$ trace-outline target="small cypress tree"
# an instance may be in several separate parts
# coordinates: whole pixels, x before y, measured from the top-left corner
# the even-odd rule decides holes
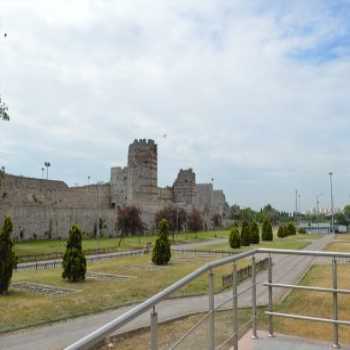
[[[269,219],[265,219],[263,223],[262,232],[262,240],[265,241],[273,241],[273,232],[271,223]]]
[[[287,234],[288,236],[292,235],[296,235],[296,229],[295,225],[291,222],[290,222],[287,227]]]
[[[242,224],[241,235],[241,245],[244,246],[249,246],[250,242],[250,228],[248,222],[244,221]]]
[[[234,249],[240,248],[241,243],[240,240],[239,230],[235,227],[231,230],[229,238],[229,241],[230,247]]]
[[[307,233],[305,229],[303,228],[299,228],[298,233],[301,234],[306,234]]]
[[[287,229],[285,225],[280,225],[278,229],[277,235],[279,238],[283,238],[287,236]]]
[[[84,254],[82,250],[82,234],[80,229],[78,225],[73,225],[70,230],[68,240],[66,246],[66,250],[63,259],[63,272],[62,277],[67,280],[71,282],[76,282],[85,280],[86,270],[86,259]]]
[[[13,225],[10,217],[6,217],[0,234],[0,294],[7,294],[13,272],[13,270],[17,264],[17,259],[13,250],[13,242],[11,238],[11,234],[13,230]]]
[[[250,243],[253,244],[259,244],[260,238],[260,232],[258,224],[255,221],[251,223],[250,228]]]
[[[159,224],[159,236],[155,243],[152,254],[152,262],[157,265],[165,265],[169,262],[171,257],[171,253],[170,242],[168,238],[169,226],[168,222],[166,219],[162,219]]]

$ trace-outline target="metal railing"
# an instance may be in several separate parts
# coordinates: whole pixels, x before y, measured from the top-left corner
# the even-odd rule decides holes
[[[338,294],[350,294],[350,290],[338,288],[337,265],[337,258],[350,259],[350,253],[326,252],[301,250],[267,249],[262,248],[245,252],[220,259],[206,264],[130,310],[69,346],[64,350],[84,350],[93,348],[128,323],[150,310],[150,350],[158,350],[158,321],[157,306],[172,294],[190,283],[205,273],[208,273],[208,313],[182,337],[169,348],[174,349],[198,327],[203,320],[208,320],[208,350],[222,349],[223,345],[230,343],[234,350],[238,350],[239,332],[240,328],[238,314],[239,307],[238,302],[238,297],[247,291],[251,291],[251,307],[252,315],[251,320],[252,334],[253,338],[257,338],[257,285],[267,286],[267,310],[265,314],[268,318],[268,331],[270,335],[274,336],[273,318],[278,317],[328,323],[333,324],[333,346],[339,348],[339,325],[345,325],[350,326],[350,320],[338,320]],[[332,288],[316,287],[273,282],[273,255],[288,255],[305,256],[313,258],[332,258]],[[326,318],[292,314],[273,311],[273,288],[279,288],[332,293],[333,297],[333,307],[332,318]],[[231,297],[215,307],[214,274],[214,269],[232,263],[232,292]],[[215,345],[215,311],[232,300],[233,331],[229,338],[219,345]],[[251,282],[248,288],[240,292],[238,290],[237,263],[243,259],[251,258],[252,270]],[[257,284],[256,257],[261,255],[268,258],[267,282]]]

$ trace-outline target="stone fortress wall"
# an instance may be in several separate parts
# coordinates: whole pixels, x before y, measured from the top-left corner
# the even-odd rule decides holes
[[[212,184],[196,184],[196,176],[192,169],[180,170],[172,187],[158,188],[158,163],[157,146],[153,140],[138,139],[129,145],[128,158],[128,163],[126,167],[115,167],[111,168],[110,182],[105,184],[97,184],[75,187],[69,187],[64,181],[47,180],[10,175],[6,174],[0,183],[0,220],[6,215],[12,216],[14,224],[14,236],[19,239],[48,238],[65,238],[72,224],[79,224],[84,232],[99,234],[99,222],[103,223],[102,233],[110,235],[117,235],[116,227],[118,208],[130,205],[135,205],[141,209],[143,220],[150,230],[154,226],[154,214],[161,209],[170,206],[178,206],[190,212],[194,207],[201,211],[207,227],[211,225],[210,218],[215,214],[225,215],[226,202],[224,193],[220,190],[214,190]]]

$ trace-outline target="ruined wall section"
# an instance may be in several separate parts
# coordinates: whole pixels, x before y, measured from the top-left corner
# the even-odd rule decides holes
[[[111,201],[112,207],[116,208],[118,206],[122,207],[127,205],[127,201],[128,179],[128,167],[112,167],[111,170],[111,183],[110,181],[111,189]]]
[[[224,192],[221,190],[215,190],[213,191],[212,202],[212,210],[214,214],[218,214],[222,216],[223,218],[225,215],[225,206],[226,200]]]
[[[127,197],[128,205],[142,205],[142,203],[148,203],[151,201],[157,201],[159,192],[157,186],[157,146],[153,140],[139,139],[130,144],[128,154],[128,172]]]
[[[178,174],[173,186],[174,200],[175,204],[190,205],[194,204],[194,202],[196,195],[196,178],[195,174],[192,169],[185,170],[181,169]]]
[[[44,238],[63,238],[67,237],[69,229],[72,224],[79,224],[83,231],[92,234],[96,228],[99,216],[106,225],[105,231],[113,232],[115,227],[116,217],[116,212],[111,209],[111,193],[109,184],[102,184],[69,188],[63,181],[46,180],[20,177],[6,174],[0,185],[0,218],[3,219],[6,215],[11,216],[14,223],[14,237],[23,239]]]

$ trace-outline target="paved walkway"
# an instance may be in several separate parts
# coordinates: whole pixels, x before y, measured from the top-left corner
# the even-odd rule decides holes
[[[55,350],[60,349],[82,337],[129,310],[133,306],[116,309],[93,315],[81,317],[36,328],[28,329],[0,336],[0,349],[13,350]],[[208,308],[208,300],[207,296],[199,296],[178,299],[166,300],[159,304],[157,308],[160,322],[195,313],[206,311]],[[272,257],[274,266],[273,273],[274,281],[282,281],[285,283],[294,283],[298,281],[307,270],[312,263],[313,259],[309,257],[299,256],[284,256],[281,255]],[[267,301],[267,288],[261,285],[266,279],[266,273],[262,272],[257,275],[258,288],[257,286],[257,300],[258,304],[265,305]],[[120,330],[120,332],[124,332],[144,326],[149,325],[149,314],[144,314]],[[307,250],[321,250],[334,239],[330,234],[318,240],[314,240],[307,248]],[[232,291],[228,290],[215,296],[215,304],[217,305],[227,299],[231,296]],[[251,303],[251,296],[249,292],[239,296],[239,306],[249,306]],[[282,289],[278,289],[274,295],[274,300],[277,301],[283,296],[286,291]],[[250,287],[250,281],[248,280],[239,285],[239,292],[240,292]],[[230,308],[230,303],[228,303],[226,308]]]

